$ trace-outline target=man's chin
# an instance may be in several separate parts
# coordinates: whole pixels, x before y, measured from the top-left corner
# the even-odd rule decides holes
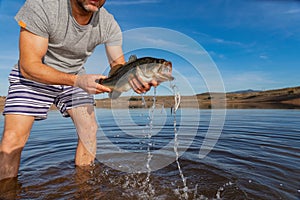
[[[85,5],[84,7],[86,11],[91,12],[96,12],[100,9],[96,6],[92,5]]]

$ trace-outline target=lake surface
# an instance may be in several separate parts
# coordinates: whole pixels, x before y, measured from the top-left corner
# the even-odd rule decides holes
[[[36,122],[28,142],[22,154],[21,165],[18,179],[4,182],[0,182],[1,199],[122,199],[256,199],[279,199],[296,200],[300,198],[300,110],[251,109],[239,110],[227,110],[223,130],[218,134],[218,126],[211,125],[212,117],[218,118],[218,113],[215,117],[211,110],[178,109],[176,115],[176,123],[174,127],[174,116],[169,109],[159,108],[153,111],[147,109],[115,110],[97,109],[96,113],[99,124],[97,159],[95,165],[83,169],[75,168],[74,163],[74,156],[77,139],[76,132],[70,119],[63,119],[57,111],[50,111],[47,120]],[[204,148],[203,144],[210,139],[213,149],[206,149],[207,156],[199,157],[199,150]],[[3,130],[3,117],[0,116],[0,129]],[[177,142],[173,139],[177,133]]]

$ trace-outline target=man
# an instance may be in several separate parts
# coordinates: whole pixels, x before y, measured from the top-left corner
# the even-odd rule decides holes
[[[78,142],[75,158],[75,165],[82,166],[91,164],[95,160],[97,123],[95,119],[93,95],[105,92],[111,92],[109,88],[96,83],[95,80],[105,76],[86,74],[83,65],[96,46],[100,44],[105,44],[107,57],[111,67],[125,62],[122,50],[122,40],[120,28],[112,16],[102,7],[106,0],[27,0],[15,18],[21,27],[19,47],[19,61],[12,71],[9,77],[10,85],[4,111],[5,123],[3,135],[0,147],[0,180],[17,176],[22,150],[28,139],[34,120],[45,119],[49,108],[53,102],[63,115],[71,117],[77,130]],[[154,79],[151,83],[145,83],[137,77],[130,81],[132,88],[138,93],[143,93],[149,90],[151,86],[159,85]]]

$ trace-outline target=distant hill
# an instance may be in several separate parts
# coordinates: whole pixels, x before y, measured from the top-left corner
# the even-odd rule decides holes
[[[236,109],[245,108],[295,108],[300,109],[300,86],[298,87],[286,88],[280,89],[263,91],[249,90],[225,93],[205,93],[199,94],[192,96],[181,96],[181,107],[210,109],[211,108],[224,108],[226,105],[226,108],[238,108]],[[113,101],[107,98],[97,100],[97,107],[108,108],[112,106],[115,108],[139,108],[144,107],[142,97],[138,96],[134,96],[132,97],[121,97]],[[174,105],[174,96],[157,96],[156,98],[157,106],[170,107]],[[152,96],[143,96],[146,103],[146,107],[152,106],[153,98]]]
[[[300,108],[300,85],[299,87],[295,87],[278,89],[262,91],[247,90],[238,92],[228,93],[226,95],[226,100],[227,108]],[[205,95],[201,94],[197,96],[200,102],[205,100]],[[211,98],[219,98],[216,96],[221,95],[217,93],[215,94],[209,94]]]
[[[244,103],[249,102],[253,103],[255,102],[260,103],[258,102],[265,103],[283,103],[290,104],[288,103],[294,104],[292,103],[298,104],[298,102],[300,106],[300,86],[298,87],[294,87],[288,88],[278,89],[263,91],[253,91],[242,93],[238,93],[234,94],[230,93],[227,94],[227,101],[230,102],[237,102]]]
[[[230,92],[227,93],[231,94],[240,94],[254,92],[261,92],[261,90],[255,90],[250,89],[246,90],[242,90]]]
[[[181,96],[181,107],[188,108],[200,108],[204,109],[217,108],[231,108],[235,109],[250,108],[271,108],[300,109],[300,86],[295,87],[278,89],[262,91],[251,90],[247,90],[225,93],[205,93],[199,94],[192,96]],[[152,106],[153,102],[153,96],[144,96],[144,98],[146,105],[143,104],[142,96],[135,96],[129,97],[124,96],[112,101],[112,100],[108,98],[104,99],[100,99],[96,100],[96,107],[101,108],[137,108],[148,107]],[[157,107],[164,107],[166,108],[174,106],[174,96],[157,96],[156,99]],[[0,112],[2,112],[4,103],[5,97],[0,97]]]

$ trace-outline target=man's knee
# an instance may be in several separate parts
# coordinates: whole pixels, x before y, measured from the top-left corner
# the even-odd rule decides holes
[[[95,143],[97,136],[97,131],[98,127],[97,124],[94,124],[89,126],[85,129],[80,129],[82,130],[78,132],[79,142],[80,140],[83,144],[88,145],[86,144],[91,144]]]
[[[96,134],[98,129],[98,125],[96,121],[93,121],[90,126],[90,129],[91,133]]]
[[[23,149],[27,141],[29,136],[29,132],[21,132],[13,130],[5,130],[3,134],[2,140],[0,146],[0,151],[7,153],[11,153],[13,151],[17,149]]]
[[[6,116],[5,114],[5,119],[4,130],[1,143],[0,146],[0,150],[6,153],[10,153],[15,150],[18,149],[22,149],[25,145],[27,141],[34,121],[34,117],[32,116],[20,115],[11,114],[7,114]]]
[[[84,123],[82,123],[76,127],[79,134],[81,134],[95,136],[98,129],[98,125],[96,121],[94,120],[90,120],[92,121],[87,121]]]

